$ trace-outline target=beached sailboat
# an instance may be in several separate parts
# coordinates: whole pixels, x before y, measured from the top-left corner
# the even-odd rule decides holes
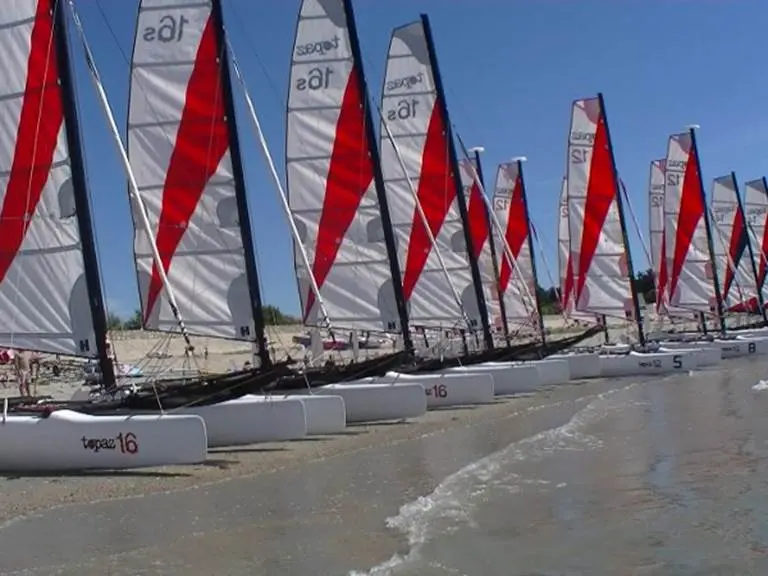
[[[664,339],[665,347],[693,346],[710,348],[714,346],[721,349],[723,358],[762,353],[765,344],[758,339],[747,338],[748,334],[736,336],[727,334],[722,289],[711,228],[702,181],[699,156],[696,144],[695,128],[691,127],[687,132],[670,135],[665,166],[665,245],[667,249],[667,301],[670,314],[698,314],[702,331],[707,331],[707,318],[714,318],[719,326],[719,333],[713,338],[702,338],[701,334],[655,335]],[[729,254],[728,250],[723,248],[724,255]],[[675,340],[685,340],[677,344]]]
[[[98,357],[106,377],[115,378],[106,348],[106,317],[100,283],[81,148],[75,91],[71,76],[67,35],[66,2],[55,0],[20,0],[0,8],[0,45],[4,53],[17,55],[4,61],[3,97],[0,104],[13,128],[4,132],[5,143],[0,149],[4,181],[0,222],[3,257],[0,261],[0,316],[3,329],[0,338],[3,346],[83,358]],[[16,412],[17,405],[29,399],[5,400],[0,428],[0,470],[41,470],[99,468],[129,468],[180,463],[196,463],[205,460],[207,445],[205,425],[200,417],[188,415],[130,415],[94,416],[55,406],[32,405],[25,415]]]
[[[635,346],[602,347],[601,352],[602,376],[610,376],[641,374],[655,374],[688,370],[697,367],[696,352],[683,350],[671,352],[654,350],[648,345],[645,337],[637,291],[633,281],[634,273],[628,242],[619,185],[603,97],[599,93],[597,97],[579,100],[573,102],[567,157],[567,186],[569,225],[570,256],[573,269],[574,308],[582,312],[621,319],[633,323],[637,331],[637,340]]]

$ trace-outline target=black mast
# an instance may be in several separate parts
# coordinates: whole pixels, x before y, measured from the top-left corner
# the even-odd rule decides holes
[[[623,208],[621,188],[618,176],[608,122],[607,114],[602,93],[598,93],[598,98],[600,107],[600,111],[605,125],[606,137],[610,154],[614,185],[615,186],[617,207],[627,263],[628,273],[635,319],[638,331],[638,339],[641,346],[645,345],[646,341],[642,323],[641,311],[635,283],[635,277]],[[606,335],[607,333],[607,321],[606,323]]]
[[[504,296],[501,290],[500,277],[500,272],[498,264],[496,247],[495,245],[493,219],[487,204],[484,200],[483,205],[484,212],[488,229],[488,238],[491,256],[496,291],[499,299],[499,308],[502,321],[502,328],[506,344],[509,346],[509,330],[506,312],[506,306],[504,300]],[[481,163],[480,153],[478,149],[474,149],[475,162],[478,178],[483,189],[480,193],[485,194],[486,192],[484,176]],[[505,253],[502,246],[502,254],[506,254]],[[499,232],[502,236],[504,232]]]
[[[472,276],[482,327],[486,349],[490,350],[494,348],[493,338],[490,328],[487,310],[479,267],[472,248],[472,243],[467,214],[467,207],[460,178],[460,174],[450,120],[448,113],[446,101],[428,16],[422,13],[421,19],[437,94],[437,99],[445,129],[445,135],[448,143],[449,163],[449,168],[453,175],[456,188],[456,200],[463,226],[466,250]]]
[[[726,329],[723,304],[718,275],[711,232],[711,228],[702,178],[700,161],[696,141],[695,130],[692,126],[689,130],[691,141],[691,151],[695,156],[697,175],[699,183],[703,213],[705,224],[709,254],[715,292],[717,311],[721,332],[725,333]]]
[[[403,338],[404,349],[408,352],[413,352],[414,348],[410,332],[406,301],[404,295],[399,261],[380,161],[378,143],[374,129],[367,86],[364,71],[354,12],[351,0],[342,0],[344,8],[354,68],[363,98],[366,136],[371,160],[373,167],[375,188],[381,216],[385,245],[387,250],[395,297]]]
[[[48,0],[54,15],[53,31],[56,44],[58,75],[60,85],[64,119],[70,158],[71,174],[84,266],[84,271],[99,362],[105,387],[110,388],[115,387],[115,374],[112,359],[107,349],[107,323],[103,296],[100,281],[100,272],[91,219],[91,214],[82,151],[76,95],[72,78],[65,4],[64,0]]]
[[[518,176],[520,180],[521,192],[525,212],[527,235],[527,240],[530,253],[532,274],[534,281],[533,294],[538,318],[538,322],[542,344],[546,346],[545,328],[542,313],[540,300],[538,294],[538,280],[536,266],[536,260],[533,248],[533,237],[531,231],[531,226],[527,195],[523,173],[522,160],[518,158],[517,163]]]
[[[760,313],[764,322],[768,321],[768,317],[765,310],[761,287],[758,285],[759,281],[757,268],[749,232],[750,227],[743,209],[743,203],[739,191],[739,187],[736,178],[735,172],[731,171],[731,177],[734,188],[734,192],[737,199],[737,208],[741,216],[744,227],[744,233],[746,236],[746,243],[750,260],[751,268],[754,276],[758,303],[760,309]]]
[[[212,16],[216,34],[217,52],[220,56],[220,64],[222,88],[226,118],[229,129],[229,142],[240,228],[243,247],[247,282],[248,282],[258,355],[262,369],[269,369],[272,365],[265,336],[265,327],[259,281],[256,264],[253,240],[244,180],[244,175],[237,128],[235,107],[233,98],[228,54],[221,1],[212,0]]]

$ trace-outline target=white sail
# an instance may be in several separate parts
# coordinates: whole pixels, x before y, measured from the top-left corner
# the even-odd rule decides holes
[[[54,9],[60,10],[65,8],[49,0],[19,0],[5,3],[0,11],[0,48],[3,54],[3,77],[0,101],[4,128],[0,134],[0,193],[3,197],[0,218],[0,345],[73,356],[95,356],[97,351],[90,305],[85,271],[65,123],[65,105],[60,84],[60,73],[54,29]]]
[[[757,293],[755,277],[751,261],[746,228],[738,197],[737,184],[732,174],[714,179],[710,201],[713,218],[712,234],[715,259],[724,307],[729,311],[743,311],[755,308],[757,303]]]
[[[515,259],[514,265],[503,249],[497,252],[499,263],[499,288],[504,297],[505,312],[509,324],[530,324],[537,321],[537,306],[533,298],[536,293],[536,281],[533,271],[533,258],[527,211],[522,179],[517,161],[499,164],[496,175],[493,199],[493,207],[496,218],[504,231],[506,242]]]
[[[240,223],[247,215],[239,215],[229,143],[231,126],[226,117],[219,44],[210,1],[190,0],[142,0],[140,7],[132,60],[128,123],[128,151],[169,282],[190,333],[207,336],[248,340],[253,340],[253,316]],[[148,329],[175,331],[178,326],[153,259],[150,245],[138,215],[138,206],[132,205],[134,216],[134,250],[144,325]]]
[[[768,286],[765,281],[768,270],[768,186],[764,177],[746,183],[744,193],[744,205],[745,217],[749,227],[750,239],[752,243],[753,254],[757,271],[757,284],[761,289],[764,302],[768,301]]]
[[[665,159],[653,160],[650,165],[649,208],[650,248],[654,279],[656,299],[656,313],[666,313],[666,285],[667,281],[666,254],[664,235],[664,193],[665,171]]]
[[[407,175],[403,173],[396,151],[383,127],[381,131],[381,164],[393,225],[396,233],[404,296],[409,306],[409,317],[413,326],[452,326],[462,322],[462,307],[473,327],[481,327],[479,308],[469,264],[463,228],[456,200],[457,188],[455,179],[461,176],[451,173],[447,132],[440,106],[423,27],[420,21],[394,29],[389,47],[382,99],[382,115],[406,166]],[[409,187],[408,178],[413,185],[451,280],[461,299],[461,306],[455,300],[452,289],[419,214]]]
[[[571,260],[573,268],[575,308],[580,311],[629,319],[634,315],[627,258],[617,201],[618,189],[606,124],[599,97],[574,101],[572,108],[568,150],[567,173]]]
[[[367,96],[354,57],[343,0],[304,0],[301,5],[292,56],[287,116],[286,164],[289,205],[332,326],[361,330],[397,331],[401,329],[385,241],[384,230],[374,183],[374,166],[366,131]],[[324,320],[311,285],[309,274],[300,255],[300,248],[294,238],[294,257],[304,324],[315,325]]]
[[[716,312],[716,301],[707,236],[704,193],[701,186],[697,155],[690,133],[674,134],[669,138],[665,172],[666,176],[665,182],[664,223],[668,278],[668,301],[671,313],[673,308],[709,313]]]
[[[479,168],[474,159],[462,158],[459,162],[462,184],[467,206],[467,221],[475,257],[477,260],[483,286],[486,305],[488,310],[490,325],[500,331],[502,327],[501,311],[498,300],[499,296],[497,280],[497,270],[493,261],[490,237],[491,224],[488,213],[488,207],[482,196],[483,192],[474,177]],[[494,234],[494,248],[497,255],[501,249],[500,239]]]

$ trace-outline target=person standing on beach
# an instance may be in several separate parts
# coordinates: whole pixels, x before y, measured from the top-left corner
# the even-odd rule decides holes
[[[13,360],[19,389],[20,396],[31,396],[30,387],[31,372],[30,367],[30,359],[29,352],[24,350],[17,350]]]

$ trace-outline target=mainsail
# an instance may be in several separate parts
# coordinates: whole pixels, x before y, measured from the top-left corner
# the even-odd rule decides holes
[[[141,0],[132,59],[128,123],[128,151],[168,279],[190,334],[245,340],[254,340],[254,320],[262,321],[240,161],[235,149],[234,110],[229,110],[226,61],[219,6],[213,7],[211,1],[189,0]],[[145,328],[174,332],[177,323],[135,206],[131,205],[134,216],[134,251]]]
[[[499,165],[496,175],[493,198],[493,208],[515,262],[511,262],[505,250],[498,250],[498,257],[500,262],[499,289],[503,295],[507,320],[510,324],[535,324],[538,320],[538,308],[535,300],[536,288],[536,281],[533,269],[533,256],[524,185],[519,162],[507,162]]]
[[[597,97],[573,102],[568,150],[567,187],[570,234],[570,249],[574,280],[574,305],[577,310],[590,313],[631,319],[636,315],[630,279],[631,273],[621,218],[617,180],[607,124],[601,98]]]
[[[0,48],[5,55],[2,96],[0,100],[4,121],[0,159],[2,174],[2,207],[0,211],[0,345],[74,356],[103,356],[105,320],[84,178],[72,84],[70,78],[65,26],[64,3],[56,0],[18,0],[5,3],[0,11]]]
[[[464,313],[472,327],[478,328],[485,323],[473,278],[465,233],[458,205],[457,175],[452,171],[450,128],[444,117],[433,64],[423,22],[418,21],[393,30],[388,53],[382,101],[381,165],[397,241],[404,296],[409,306],[409,317],[412,324],[427,327],[462,326]],[[439,252],[445,264],[445,271],[432,245],[410,189],[412,183]],[[404,174],[398,158],[398,150],[408,172]],[[455,286],[459,301],[453,295]]]
[[[746,221],[751,232],[754,258],[757,271],[757,286],[761,289],[764,302],[768,300],[768,285],[766,285],[766,275],[768,271],[768,185],[764,177],[745,183],[744,208]]]
[[[286,164],[289,206],[312,270],[308,270],[301,258],[301,247],[294,238],[294,257],[304,324],[320,325],[326,320],[320,313],[320,306],[312,289],[309,274],[313,274],[332,325],[352,329],[400,332],[404,327],[397,299],[402,300],[396,255],[392,254],[394,266],[390,263],[387,242],[394,253],[394,242],[385,199],[380,205],[376,179],[378,153],[373,136],[366,92],[350,6],[342,0],[304,0],[300,9],[292,57],[287,116]]]
[[[712,234],[713,245],[723,303],[726,310],[737,311],[754,310],[757,306],[757,295],[756,282],[745,223],[738,194],[737,185],[734,174],[715,178],[712,189],[711,206],[714,222]]]
[[[463,158],[459,161],[461,176],[461,180],[467,208],[467,223],[472,241],[472,248],[479,267],[490,323],[498,330],[502,330],[503,326],[501,307],[499,303],[498,276],[498,268],[493,256],[500,250],[499,242],[496,234],[491,237],[490,232],[492,228],[488,212],[488,206],[482,196],[483,192],[475,177],[480,175],[481,168],[476,158]]]
[[[666,313],[667,304],[666,299],[667,275],[665,242],[664,235],[664,203],[665,159],[653,160],[650,165],[649,208],[650,247],[655,287],[657,313]]]
[[[669,139],[666,163],[664,214],[665,244],[667,248],[668,302],[670,306],[705,313],[715,313],[717,309],[717,298],[709,242],[709,232],[696,148],[691,132],[672,135]]]

